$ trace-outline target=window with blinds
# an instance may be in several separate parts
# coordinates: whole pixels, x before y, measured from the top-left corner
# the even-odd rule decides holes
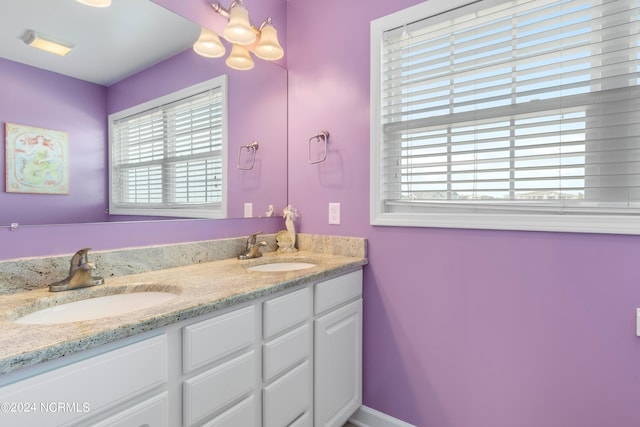
[[[223,76],[111,116],[110,123],[110,213],[120,214],[218,218],[226,216],[226,168],[224,160],[226,149],[226,80]]]
[[[463,227],[604,231],[603,222],[625,220],[635,229],[640,221],[640,19],[639,0],[482,0],[466,5],[443,1],[433,0],[372,23],[372,223],[392,225],[451,225]],[[584,228],[570,224],[577,215]]]

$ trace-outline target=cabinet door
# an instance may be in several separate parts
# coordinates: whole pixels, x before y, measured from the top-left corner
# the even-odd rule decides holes
[[[263,392],[263,427],[281,427],[288,426],[309,410],[311,405],[311,370],[309,361],[305,361],[272,383],[264,387]]]
[[[342,426],[361,404],[362,399],[361,395],[362,320],[362,300],[360,299],[318,318],[315,322],[315,362],[314,427],[335,427]]]
[[[260,426],[260,421],[258,415],[254,396],[252,395],[247,398],[238,404],[227,410],[212,420],[203,425],[202,427],[256,427]]]
[[[168,427],[168,407],[169,405],[168,394],[165,390],[163,393],[125,410],[120,413],[91,426],[95,427],[132,427],[137,426]]]
[[[257,375],[256,371],[255,350],[249,352],[185,381],[183,389],[183,421],[186,426],[194,425],[222,410],[227,406],[247,395],[251,394],[255,386]]]
[[[133,398],[155,388],[163,385],[168,381],[167,336],[164,334],[150,338],[22,380],[0,388],[0,402],[15,402],[16,408],[10,407],[0,414],[0,425],[5,426],[18,427],[75,425],[79,420],[92,416],[104,410],[126,403]],[[58,403],[65,405],[59,408]]]

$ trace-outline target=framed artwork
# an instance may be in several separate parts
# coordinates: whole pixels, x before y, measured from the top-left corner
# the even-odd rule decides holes
[[[28,126],[7,122],[5,131],[6,145],[6,192],[23,193],[54,194],[69,194],[69,171],[68,136],[66,132]]]

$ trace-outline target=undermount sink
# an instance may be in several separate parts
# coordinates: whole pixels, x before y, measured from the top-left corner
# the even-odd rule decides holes
[[[37,311],[19,318],[14,322],[20,324],[55,324],[97,319],[107,317],[121,315],[134,311],[149,308],[168,301],[176,297],[176,294],[168,292],[132,292],[120,294],[101,296],[54,306]]]
[[[300,270],[309,268],[317,266],[316,264],[305,262],[273,262],[247,267],[247,270],[251,271],[264,272],[279,272]]]

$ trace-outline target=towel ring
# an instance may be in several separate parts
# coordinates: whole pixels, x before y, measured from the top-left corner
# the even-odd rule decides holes
[[[254,141],[247,145],[240,146],[238,154],[237,162],[236,167],[240,170],[252,170],[254,166],[256,157],[256,153],[259,147],[258,141]],[[251,162],[249,167],[240,167],[241,161],[241,156],[244,148],[245,149],[250,152]]]
[[[308,164],[314,164],[319,163],[325,161],[327,157],[327,145],[329,137],[329,132],[325,130],[322,130],[310,138],[308,142]],[[311,160],[311,145],[313,141],[324,142],[324,150],[320,157],[315,160]]]

